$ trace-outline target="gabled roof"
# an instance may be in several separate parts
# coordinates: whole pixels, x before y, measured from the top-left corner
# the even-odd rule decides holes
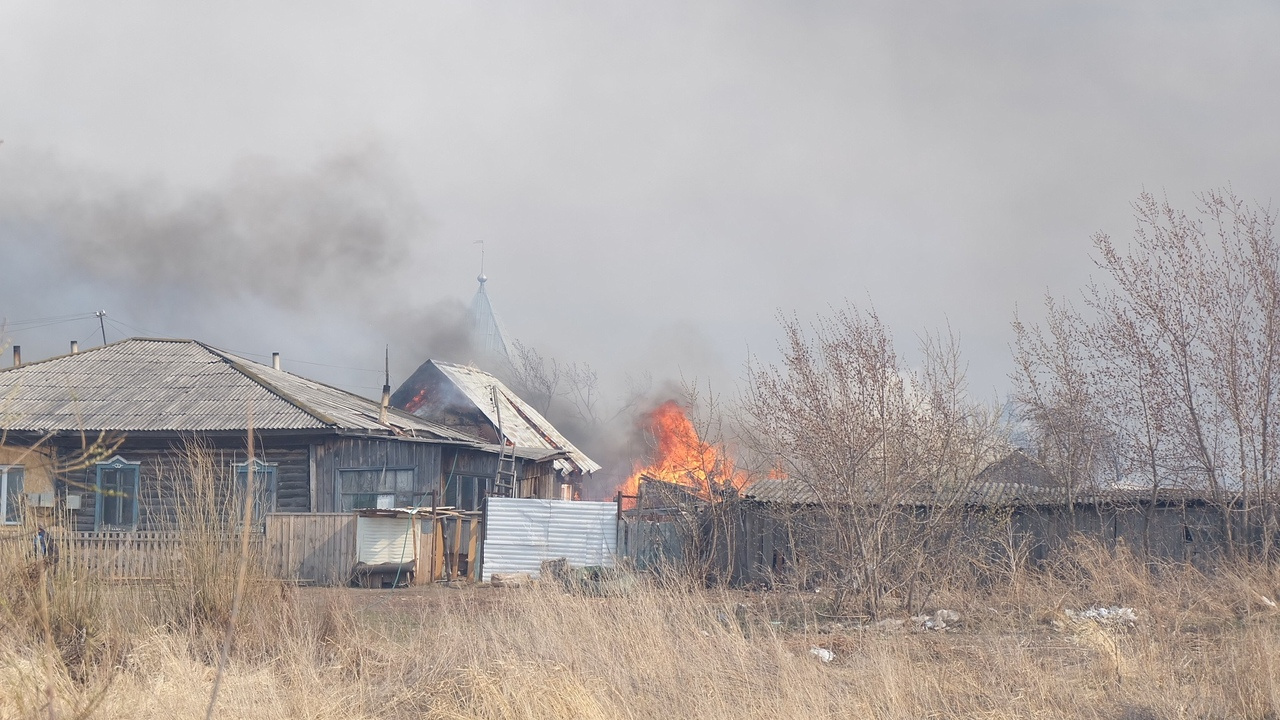
[[[108,345],[0,371],[0,430],[48,432],[71,430],[135,432],[152,431],[222,431],[247,429],[252,411],[252,426],[259,430],[336,430],[479,443],[478,439],[394,409],[388,409],[389,425],[379,424],[379,402],[245,359],[192,340],[132,338]]]
[[[429,359],[406,383],[426,382],[427,368],[433,368],[458,390],[470,405],[474,406],[495,429],[500,426],[507,441],[522,449],[540,449],[565,452],[565,457],[554,461],[555,467],[563,472],[593,473],[601,469],[600,465],[587,456],[562,435],[548,420],[509,389],[501,380],[477,368]],[[430,407],[423,407],[416,412],[431,412]],[[396,394],[406,393],[406,387],[402,387]]]

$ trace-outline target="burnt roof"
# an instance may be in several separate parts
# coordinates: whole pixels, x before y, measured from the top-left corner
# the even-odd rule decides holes
[[[456,389],[464,402],[478,410],[493,428],[501,427],[505,439],[519,448],[539,449],[564,452],[564,456],[554,461],[556,468],[564,472],[594,473],[602,467],[571,443],[540,413],[510,390],[500,379],[478,368],[429,359],[395,392],[394,401],[401,404],[422,390],[421,386],[441,377]],[[435,409],[431,404],[425,404],[413,410],[420,417],[430,418]]]
[[[256,430],[334,430],[477,443],[479,439],[391,408],[386,426],[379,422],[379,402],[243,358],[194,340],[131,338],[96,348],[0,370],[0,428],[12,431],[53,432],[62,431],[177,432],[246,430],[251,423]]]

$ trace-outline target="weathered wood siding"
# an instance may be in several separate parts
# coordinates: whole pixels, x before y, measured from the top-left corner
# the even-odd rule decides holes
[[[411,468],[415,469],[414,490],[418,497],[426,498],[428,492],[439,487],[441,472],[441,447],[432,443],[402,440],[339,437],[326,440],[315,446],[316,493],[316,512],[336,512],[340,510],[338,478],[340,470]]]
[[[116,454],[129,463],[139,463],[138,531],[170,529],[175,519],[178,499],[183,493],[179,486],[189,475],[183,441],[178,438],[160,439],[127,439]],[[275,511],[304,512],[310,510],[309,467],[309,446],[282,442],[268,437],[261,439],[255,453],[256,459],[275,466],[276,478]],[[91,465],[85,468],[64,473],[59,483],[62,494],[81,495],[82,508],[74,513],[74,529],[85,532],[95,530],[97,467]],[[248,461],[243,439],[237,440],[206,441],[205,447],[212,455],[224,482],[233,482],[232,465]]]
[[[495,476],[497,468],[497,456],[493,453],[466,448],[455,448],[448,451],[448,461],[444,464],[442,482],[449,474],[491,478]]]

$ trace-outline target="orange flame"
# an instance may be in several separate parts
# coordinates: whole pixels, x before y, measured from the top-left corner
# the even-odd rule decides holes
[[[656,443],[653,461],[645,467],[637,462],[633,473],[619,488],[624,495],[637,495],[642,477],[646,477],[682,486],[702,497],[710,499],[715,491],[728,488],[741,489],[747,482],[747,476],[736,468],[722,447],[717,447],[702,440],[681,406],[674,401],[667,401],[647,415],[648,429]]]

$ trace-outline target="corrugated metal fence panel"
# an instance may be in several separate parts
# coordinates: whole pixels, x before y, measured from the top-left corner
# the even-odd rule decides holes
[[[494,573],[529,573],[536,578],[540,572],[542,560],[566,558],[572,566],[614,566],[617,534],[617,507],[615,503],[533,499],[489,498],[486,515],[486,532],[484,548],[483,580],[488,581]]]
[[[357,560],[367,564],[400,563],[413,561],[416,556],[416,540],[414,536],[414,520],[409,518],[373,517],[356,517]]]
[[[572,566],[595,566],[614,567],[617,550],[617,504],[610,502],[551,501],[551,521],[548,532],[548,551],[551,558],[566,557]]]

